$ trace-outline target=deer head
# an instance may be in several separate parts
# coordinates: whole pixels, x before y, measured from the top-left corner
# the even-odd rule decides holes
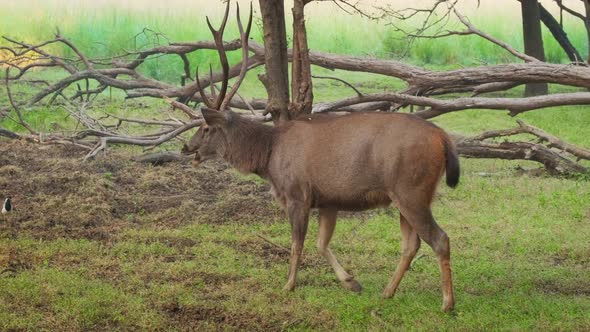
[[[199,163],[223,154],[227,145],[227,132],[233,113],[230,111],[225,111],[223,112],[209,109],[202,106],[201,111],[206,124],[202,125],[199,129],[190,139],[188,143],[184,145],[181,152],[184,154],[195,154],[195,161]]]
[[[198,76],[198,66],[196,74],[196,83],[203,102],[206,106],[201,107],[201,112],[206,124],[202,125],[189,141],[182,149],[182,154],[195,154],[195,161],[201,162],[214,157],[223,153],[227,144],[227,132],[232,122],[233,114],[228,107],[231,100],[236,93],[240,85],[244,78],[248,68],[248,40],[252,22],[252,4],[250,4],[250,12],[247,26],[245,32],[240,18],[239,5],[237,3],[237,20],[242,48],[242,63],[238,77],[228,94],[227,92],[229,76],[229,66],[227,57],[223,43],[223,35],[228,17],[230,3],[228,0],[223,20],[220,27],[217,31],[212,26],[207,16],[207,23],[209,28],[213,35],[215,43],[219,56],[222,68],[222,85],[218,95],[215,97],[215,92],[213,79],[211,74],[210,84],[211,88],[211,98],[205,94]]]

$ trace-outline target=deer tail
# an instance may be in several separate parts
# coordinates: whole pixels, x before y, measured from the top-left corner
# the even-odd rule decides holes
[[[444,140],[445,153],[446,157],[446,182],[449,187],[453,188],[457,186],[459,182],[460,174],[460,167],[458,155],[456,148],[450,137],[446,136]]]

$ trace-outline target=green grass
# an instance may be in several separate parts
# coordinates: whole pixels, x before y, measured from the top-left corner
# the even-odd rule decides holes
[[[128,170],[123,165],[96,164],[100,171],[91,178],[78,174],[82,188],[61,202],[67,205],[77,205],[78,195],[101,192],[97,214],[104,224],[118,226],[107,241],[91,238],[38,239],[34,228],[15,235],[8,231],[0,235],[0,270],[12,266],[17,272],[0,273],[0,302],[9,304],[0,308],[0,329],[137,330],[183,330],[195,326],[201,330],[368,330],[442,330],[446,331],[497,330],[586,330],[590,328],[590,248],[587,240],[590,235],[590,187],[587,180],[520,176],[513,171],[516,166],[537,167],[534,163],[463,159],[461,184],[455,191],[442,186],[433,207],[435,216],[451,238],[457,307],[451,315],[439,312],[441,300],[437,262],[431,250],[424,244],[420,251],[423,255],[405,277],[395,298],[384,300],[380,296],[399,259],[400,236],[397,224],[397,213],[386,209],[363,217],[347,214],[339,223],[331,246],[345,268],[355,275],[365,289],[360,296],[340,288],[330,267],[315,251],[316,222],[310,223],[304,262],[298,277],[299,286],[292,294],[281,291],[286,280],[287,254],[262,240],[261,236],[282,247],[289,247],[290,227],[287,221],[272,222],[263,215],[252,223],[252,215],[233,215],[229,222],[218,223],[187,197],[180,209],[190,209],[188,213],[170,214],[139,206],[121,219],[109,216],[118,195],[151,196],[152,188],[167,187],[181,171],[152,168]],[[518,117],[581,146],[590,146],[584,125],[590,122],[588,112],[582,107],[565,107],[524,113]],[[475,110],[447,114],[434,121],[450,131],[473,135],[484,130],[513,127],[515,120],[496,111]],[[88,225],[92,229],[92,213],[75,214],[96,203],[82,198],[84,205],[55,222]],[[65,178],[43,172],[60,167],[52,161],[27,177],[44,179],[35,186],[43,189],[43,183],[62,183]],[[316,93],[326,100],[348,94],[342,86],[323,81]],[[119,180],[124,174],[133,174],[144,182],[135,189],[122,189]],[[260,178],[230,173],[239,179],[234,191],[246,182],[261,186]],[[221,195],[215,211],[223,211],[234,203],[234,197]],[[11,170],[0,167],[0,189],[9,190],[8,181]],[[139,116],[145,110],[131,102],[128,111]],[[360,83],[367,82],[367,76],[352,73],[349,78]],[[32,210],[57,208],[54,201],[51,205],[40,204]],[[183,182],[180,194],[196,185]],[[154,170],[166,178],[154,178],[148,174]],[[46,114],[59,113],[58,109],[47,107]],[[366,89],[380,89],[379,85],[368,84]],[[106,103],[115,109],[124,105]],[[37,121],[49,120],[38,115]],[[34,119],[35,111],[26,114]]]
[[[190,329],[182,319],[197,321],[201,329],[267,329],[356,331],[361,330],[585,330],[590,328],[590,261],[588,253],[590,188],[587,183],[564,179],[517,177],[510,175],[511,163],[463,160],[464,170],[461,185],[455,190],[442,187],[434,206],[435,216],[451,237],[457,306],[452,314],[441,314],[438,264],[432,251],[425,244],[419,252],[424,255],[406,276],[396,297],[384,301],[380,295],[399,258],[399,234],[396,213],[383,211],[361,220],[349,216],[342,219],[338,225],[332,248],[342,263],[364,286],[363,294],[357,295],[341,289],[328,265],[315,251],[316,222],[311,223],[306,244],[304,264],[298,276],[298,288],[292,293],[282,292],[287,266],[286,259],[269,255],[260,235],[281,246],[288,247],[290,239],[288,222],[270,223],[263,221],[245,225],[238,220],[227,224],[188,222],[183,226],[162,226],[156,219],[140,227],[124,229],[109,242],[81,239],[34,240],[23,235],[13,239],[1,237],[0,252],[9,253],[12,262],[22,262],[18,274],[2,274],[0,293],[0,328],[5,329],[64,329],[73,330]],[[481,170],[497,171],[492,177],[477,176]],[[169,319],[176,315],[180,316],[178,323]]]
[[[27,0],[20,2],[8,2],[1,15],[0,30],[4,35],[33,43],[49,39],[58,27],[62,35],[72,40],[81,50],[95,57],[107,57],[121,53],[125,50],[142,49],[173,41],[191,41],[212,39],[205,23],[205,15],[210,15],[215,26],[219,21],[223,6],[219,4],[199,7],[199,11],[183,10],[172,7],[159,8],[123,6],[117,7],[105,5],[89,6],[76,3],[68,5],[50,2],[39,4]],[[516,61],[506,51],[476,36],[453,36],[448,38],[417,40],[406,55],[407,39],[384,21],[371,20],[358,16],[348,15],[324,4],[312,4],[307,11],[307,28],[310,49],[327,52],[358,55],[365,55],[383,58],[397,58],[404,56],[404,60],[421,65],[474,65],[482,62],[497,63]],[[482,30],[522,51],[522,33],[518,16],[499,11],[495,13],[476,13],[471,15],[472,22]],[[171,55],[153,58],[142,66],[143,72],[150,76],[177,82],[182,67],[180,57]],[[572,42],[583,55],[587,54],[587,42],[583,25],[570,17],[566,17],[565,29]],[[545,27],[543,31],[547,58],[549,62],[560,63],[568,62],[567,57]],[[192,62],[204,65],[217,63],[215,52],[199,51],[189,57]],[[251,37],[258,42],[262,43],[262,31],[258,10]],[[237,32],[235,21],[231,19],[228,24],[226,39],[236,38]],[[54,50],[66,56],[73,56],[72,51],[55,44]],[[230,62],[239,61],[239,52],[231,52]],[[462,26],[452,20],[448,28],[462,30]],[[335,11],[335,15],[325,15],[326,10]],[[291,27],[288,21],[289,36]]]

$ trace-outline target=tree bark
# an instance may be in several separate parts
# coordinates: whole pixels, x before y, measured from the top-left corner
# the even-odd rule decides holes
[[[308,0],[295,0],[292,10],[293,18],[293,38],[292,61],[292,81],[291,85],[292,97],[292,102],[290,106],[291,118],[295,118],[301,114],[310,114],[312,109],[313,99],[313,90],[311,72],[311,68],[304,15],[304,7]]]
[[[583,62],[584,59],[573,45],[569,39],[566,33],[562,27],[556,19],[545,8],[542,4],[539,4],[540,16],[541,20],[549,30],[553,36],[555,40],[559,43],[562,48],[572,62]]]
[[[265,54],[265,65],[266,73],[259,77],[263,83],[268,93],[268,101],[266,112],[271,114],[273,118],[273,122],[278,123],[289,119],[288,107],[289,103],[288,59],[286,31],[284,9],[284,4],[282,0],[259,0],[263,23]]]
[[[587,45],[587,55],[588,53],[587,63],[590,64],[590,1],[588,0],[583,0],[585,11],[585,15],[584,24],[586,29]]]
[[[588,174],[588,169],[562,156],[543,145],[526,142],[513,142],[491,143],[478,141],[468,138],[456,141],[458,153],[463,157],[470,158],[485,158],[515,160],[528,160],[542,163],[549,172],[554,175],[565,175]]]
[[[523,33],[525,54],[532,56],[544,62],[545,58],[541,30],[539,5],[537,0],[522,0],[521,3],[523,26]],[[548,92],[548,85],[544,83],[530,83],[526,85],[525,92],[525,96],[535,96],[549,93]]]

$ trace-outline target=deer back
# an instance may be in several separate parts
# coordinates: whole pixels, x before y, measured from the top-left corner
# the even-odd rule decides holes
[[[432,124],[414,116],[405,114],[373,113],[359,113],[338,117],[315,118],[292,121],[281,128],[278,128],[269,161],[268,170],[277,194],[312,201],[319,207],[332,204],[339,208],[360,209],[370,208],[390,204],[391,193],[418,192],[428,193],[420,199],[431,200],[437,184],[446,167],[448,154],[454,150],[450,139],[443,130]]]

